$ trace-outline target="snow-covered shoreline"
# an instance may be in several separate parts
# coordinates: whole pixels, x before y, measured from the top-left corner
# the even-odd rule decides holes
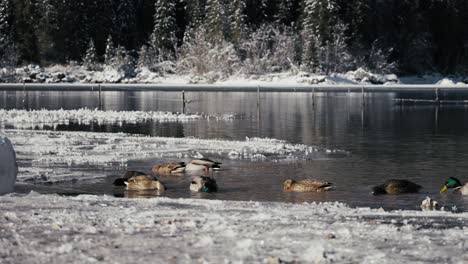
[[[459,87],[468,86],[468,78],[461,76],[443,76],[438,74],[419,76],[411,76],[399,77],[394,74],[382,74],[369,72],[362,68],[344,73],[335,73],[327,75],[323,75],[306,72],[283,72],[258,75],[234,75],[212,80],[204,77],[187,74],[164,73],[154,72],[145,67],[136,70],[136,75],[130,78],[124,73],[112,67],[107,67],[101,71],[89,71],[79,66],[55,65],[43,68],[36,65],[30,65],[10,70],[5,68],[0,70],[0,89],[38,89],[42,87],[59,88],[66,90],[72,89],[109,90],[119,90],[123,87],[130,87],[134,89],[148,89],[171,90],[185,88],[190,90],[199,89],[220,89],[224,90],[243,89],[257,89],[260,85],[261,89],[274,89],[283,88],[291,90],[312,87],[323,87],[327,88],[338,87],[409,87],[415,86],[428,87],[436,86],[443,87]],[[2,81],[2,75],[9,77]]]
[[[147,199],[127,199],[104,196],[88,196],[66,197],[31,193],[27,195],[12,194],[0,197],[0,210],[4,212],[0,217],[0,259],[6,263],[86,263],[100,261],[107,263],[132,263],[136,262],[165,263],[274,263],[267,260],[297,261],[301,263],[326,263],[330,262],[349,263],[462,263],[468,261],[468,246],[466,242],[468,213],[457,214],[437,211],[399,211],[385,212],[379,209],[351,208],[339,203],[293,204],[225,201],[217,200],[159,198]]]

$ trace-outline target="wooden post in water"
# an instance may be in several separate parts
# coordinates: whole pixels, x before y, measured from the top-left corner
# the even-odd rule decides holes
[[[260,87],[258,84],[257,89],[257,108],[261,107],[260,106]]]
[[[361,87],[362,97],[362,104],[364,107],[365,103],[365,99],[364,90],[364,86]]]
[[[186,91],[182,90],[181,98],[182,102],[182,114],[185,114],[186,105],[185,92]]]
[[[435,97],[436,95],[435,99],[435,103],[438,104],[439,104],[439,98],[438,87],[436,87],[435,90]]]
[[[315,106],[315,87],[313,87],[312,90],[312,105]]]
[[[26,109],[25,105],[26,91],[26,87],[24,79],[23,81],[23,86],[22,101],[22,105],[23,109]]]
[[[102,103],[101,88],[101,84],[99,84],[98,87],[98,98],[99,102],[97,103],[99,103],[98,108],[100,110],[102,110]]]

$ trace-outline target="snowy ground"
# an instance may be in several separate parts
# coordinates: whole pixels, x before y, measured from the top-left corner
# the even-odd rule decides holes
[[[468,213],[456,214],[445,212],[428,212],[406,211],[385,212],[381,210],[362,208],[354,209],[338,203],[304,204],[292,204],[161,198],[147,199],[122,199],[105,196],[91,196],[63,197],[31,193],[25,196],[11,195],[0,197],[0,259],[2,263],[90,263],[94,262],[117,263],[219,263],[279,263],[266,261],[278,258],[284,261],[296,261],[303,263],[464,263],[468,261],[467,227]]]

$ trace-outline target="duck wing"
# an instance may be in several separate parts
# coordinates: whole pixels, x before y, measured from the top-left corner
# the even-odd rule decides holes
[[[396,180],[392,179],[394,180],[387,180],[383,185],[387,193],[406,193],[417,192],[423,187],[421,186],[408,180]]]
[[[146,175],[145,173],[138,171],[126,171],[121,177],[114,180],[113,185],[118,186],[123,186],[127,185],[124,183],[126,182],[131,178],[140,175]]]
[[[310,186],[314,186],[318,188],[320,188],[331,187],[333,184],[329,182],[313,179],[307,179],[297,182],[299,183]]]
[[[201,159],[196,159],[191,161],[190,163],[199,165],[212,166],[216,166],[222,164],[221,162],[217,162],[209,159],[203,158]]]

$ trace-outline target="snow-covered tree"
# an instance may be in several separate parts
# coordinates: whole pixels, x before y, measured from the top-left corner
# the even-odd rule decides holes
[[[113,61],[112,67],[113,67],[122,73],[124,74],[122,75],[128,78],[129,77],[134,77],[135,73],[136,62],[134,57],[129,54],[126,49],[122,46],[118,46],[116,49],[116,55]]]
[[[296,48],[294,43],[297,38],[294,34],[288,31],[289,28],[280,29],[275,24],[265,24],[249,35],[246,39],[242,41],[241,48],[243,54],[245,54],[245,59],[243,63],[243,72],[247,74],[263,74],[271,72],[288,70],[294,63],[296,55]]]
[[[132,47],[133,42],[135,41],[136,33],[136,18],[135,1],[131,0],[120,0],[117,7],[115,24],[116,30],[115,29],[118,44],[128,48]]]
[[[334,0],[305,0],[304,4],[303,19],[303,29],[302,33],[303,45],[302,66],[306,69],[316,71],[321,71],[320,66],[321,61],[325,59],[328,53],[329,45],[331,41],[333,29],[337,22],[336,13],[336,8],[337,6]]]
[[[172,58],[175,50],[176,41],[175,34],[177,26],[176,27],[175,10],[175,0],[157,0],[155,4],[154,24],[154,28],[150,38],[151,38],[151,46],[156,54],[157,58],[157,61],[162,61],[167,60]]]
[[[193,36],[185,41],[182,47],[180,56],[177,67],[180,72],[190,74],[199,77],[204,77],[211,81],[222,79],[234,73],[238,68],[240,62],[233,45],[230,43],[224,42],[216,44],[216,45],[206,40],[206,30],[201,26],[190,35]]]
[[[204,5],[205,1],[201,0],[186,0],[186,6],[188,18],[188,24],[190,28],[198,28],[201,24],[202,26],[203,20],[205,7]]]
[[[325,57],[322,63],[322,68],[327,74],[331,72],[334,73],[341,72],[345,72],[349,70],[354,67],[353,60],[353,56],[350,54],[347,43],[347,38],[345,33],[347,28],[342,22],[338,22],[334,27],[329,39],[326,43],[326,52]]]
[[[16,48],[15,48],[13,40],[11,36],[11,27],[9,23],[10,9],[9,0],[0,0],[0,67],[9,66],[15,66],[17,59]]]
[[[109,35],[106,42],[105,52],[104,57],[104,61],[105,65],[111,65],[116,55],[116,49],[113,42],[112,37],[113,36]]]
[[[88,70],[97,70],[98,66],[98,59],[95,48],[94,41],[91,39],[89,42],[88,48],[85,55],[83,59],[83,64],[86,68]]]
[[[277,12],[275,15],[275,19],[277,23],[281,25],[292,26],[292,24],[297,18],[297,0],[278,0]]]
[[[147,45],[142,45],[138,52],[138,56],[137,65],[139,68],[145,67],[149,67],[153,59]]]
[[[222,6],[220,0],[207,0],[206,9],[206,15],[205,22],[206,34],[207,40],[214,44],[221,44],[224,40],[224,34],[223,32],[225,17],[224,11]]]
[[[245,17],[244,13],[246,5],[244,0],[234,0],[230,3],[230,7],[229,9],[230,13],[229,15],[230,29],[230,41],[236,44],[241,40],[242,34],[246,31],[245,26]]]

